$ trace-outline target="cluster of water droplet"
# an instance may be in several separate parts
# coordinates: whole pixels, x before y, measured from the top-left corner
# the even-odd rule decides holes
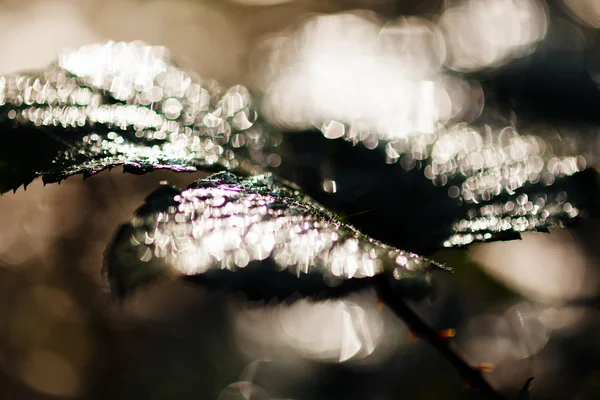
[[[566,192],[562,191],[557,194],[537,194],[530,199],[526,194],[519,195],[516,200],[503,203],[498,202],[483,206],[477,209],[473,208],[468,211],[467,218],[459,220],[453,224],[453,235],[443,243],[445,247],[466,245],[475,241],[482,241],[490,239],[493,233],[497,233],[509,231],[524,232],[552,226],[561,226],[561,221],[574,218],[580,213],[579,209],[568,202]]]
[[[558,135],[552,139],[530,134],[520,134],[513,126],[495,127],[488,125],[478,127],[470,124],[462,123],[439,128],[436,133],[417,133],[392,140],[383,140],[375,133],[365,130],[360,130],[336,121],[332,121],[321,128],[326,138],[343,138],[356,144],[361,143],[370,150],[384,145],[387,163],[399,163],[405,171],[421,167],[425,176],[436,186],[449,185],[449,195],[454,198],[459,197],[466,202],[473,203],[490,200],[501,193],[511,194],[525,185],[540,183],[545,186],[551,186],[557,178],[572,175],[587,168],[589,154],[580,149],[571,149],[563,143],[556,147],[567,150],[569,154],[557,154],[553,149],[552,143],[564,140]],[[457,181],[458,187],[452,186]]]
[[[464,245],[475,241],[491,239],[491,232],[513,231],[520,232],[548,226],[559,222],[561,218],[568,219],[577,217],[579,210],[565,200],[566,194],[541,195],[529,200],[525,194],[514,201],[489,203],[500,195],[513,195],[520,189],[528,185],[552,186],[557,179],[585,170],[590,163],[591,155],[590,151],[573,142],[574,135],[561,136],[556,131],[549,129],[554,135],[521,134],[512,126],[491,125],[485,124],[479,127],[472,124],[460,123],[446,127],[440,126],[435,133],[417,133],[392,140],[385,140],[367,129],[361,129],[332,120],[321,128],[326,138],[342,138],[356,144],[360,143],[370,149],[384,147],[386,160],[389,164],[398,163],[405,170],[422,170],[424,175],[435,186],[448,187],[448,195],[461,203],[474,205],[467,217],[455,223],[452,230],[457,233],[445,242],[446,246]],[[325,191],[335,193],[336,182],[327,181],[322,184]]]
[[[142,261],[149,262],[154,257],[163,259],[181,273],[188,275],[200,274],[215,268],[230,270],[247,267],[251,262],[269,259],[281,270],[286,270],[299,276],[316,272],[333,279],[370,277],[387,270],[397,279],[426,271],[430,266],[430,262],[415,255],[388,246],[364,236],[350,226],[344,224],[311,200],[300,196],[297,191],[263,174],[243,181],[229,173],[221,173],[199,182],[174,197],[176,205],[164,211],[136,217],[133,222],[134,230],[129,242],[135,246]]]
[[[256,123],[257,116],[248,90],[240,84],[225,91],[213,81],[197,79],[173,64],[166,49],[137,43],[110,43],[89,45],[63,55],[58,62],[38,75],[14,75],[0,78],[0,102],[6,115],[17,124],[32,124],[38,127],[82,128],[79,140],[70,139],[54,162],[59,168],[66,159],[81,163],[74,168],[95,171],[111,165],[130,164],[159,167],[164,164],[171,164],[173,169],[190,170],[215,165],[228,169],[239,169],[251,173],[259,173],[268,165],[278,165],[281,161],[272,155],[273,149],[279,145],[281,137],[276,134],[268,134],[261,124]],[[54,134],[60,143],[64,129]]]

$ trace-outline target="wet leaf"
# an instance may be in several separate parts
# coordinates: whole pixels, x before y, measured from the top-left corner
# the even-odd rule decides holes
[[[473,73],[459,73],[431,64],[433,58],[444,64],[437,40],[426,40],[418,46],[421,59],[406,48],[397,53],[387,47],[388,28],[410,31],[423,22],[399,20],[383,24],[359,12],[315,17],[286,34],[290,40],[269,41],[271,56],[262,64],[266,78],[259,82],[264,92],[265,112],[279,126],[305,131],[296,132],[297,138],[286,138],[294,147],[294,158],[284,157],[280,175],[295,182],[320,203],[342,215],[364,232],[399,247],[421,253],[483,241],[519,238],[521,232],[547,229],[574,221],[600,205],[595,175],[583,172],[598,166],[597,133],[600,126],[600,92],[585,57],[566,57],[564,50],[544,45],[503,68],[485,68]],[[547,45],[561,28],[550,22]],[[365,48],[369,50],[369,66],[363,64]],[[458,60],[445,59],[446,67]]]
[[[242,85],[225,90],[212,81],[199,79],[173,63],[166,49],[138,43],[110,43],[90,45],[62,55],[57,62],[42,71],[16,74],[0,77],[0,193],[26,185],[40,175],[46,183],[60,181],[74,174],[89,176],[108,168],[123,165],[127,171],[140,173],[158,169],[184,171],[232,169],[251,175],[261,172],[268,162],[268,157],[281,140],[275,133],[271,134],[258,122],[250,94]]]
[[[0,77],[0,193],[26,185],[40,175],[45,183],[60,181],[74,174],[88,176],[114,166],[124,166],[125,171],[142,173],[158,169],[181,171],[233,171],[245,176],[269,172],[299,184],[303,191],[369,236],[406,250],[426,255],[443,247],[465,246],[473,242],[516,239],[524,232],[565,225],[582,217],[597,214],[599,198],[591,137],[596,137],[592,126],[587,133],[542,123],[516,125],[489,109],[473,123],[449,123],[435,132],[397,135],[372,133],[362,125],[333,121],[323,125],[322,132],[281,133],[259,118],[248,90],[239,85],[225,90],[213,81],[203,80],[183,70],[172,61],[166,49],[137,43],[109,43],[86,46],[61,56],[57,62],[42,71]]]
[[[241,178],[231,173],[223,172],[192,184],[185,190],[165,185],[149,196],[130,223],[121,228],[106,254],[106,271],[114,292],[120,297],[157,279],[167,277],[181,277],[210,286],[244,291],[250,299],[285,298],[296,292],[305,296],[330,298],[371,285],[375,276],[383,276],[393,281],[400,296],[415,299],[423,298],[429,290],[429,271],[443,267],[416,255],[391,247],[364,235],[332,214],[294,187],[269,175]]]
[[[560,135],[550,127],[539,127],[540,136],[535,126],[520,132],[506,122],[496,121],[487,124],[479,123],[451,125],[434,134],[422,134],[390,140],[380,140],[378,146],[369,149],[359,134],[349,125],[344,128],[345,136],[331,141],[319,132],[285,133],[285,144],[293,149],[285,154],[294,154],[284,158],[278,174],[297,183],[310,195],[326,207],[344,216],[345,220],[369,235],[398,247],[426,254],[443,247],[464,246],[474,242],[518,239],[521,233],[529,231],[546,231],[550,228],[568,225],[581,218],[598,215],[600,200],[597,171],[593,167],[594,158],[589,138],[567,130]]]

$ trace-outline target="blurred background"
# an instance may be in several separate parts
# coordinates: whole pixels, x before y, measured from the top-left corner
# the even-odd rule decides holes
[[[217,399],[221,400],[348,399],[471,399],[453,369],[425,343],[411,340],[406,328],[385,310],[378,312],[374,293],[358,293],[345,300],[316,303],[301,300],[291,304],[250,304],[237,294],[211,293],[180,283],[159,284],[120,303],[113,301],[101,273],[103,251],[119,224],[125,221],[163,179],[182,187],[204,175],[157,172],[143,176],[125,175],[113,169],[83,182],[78,176],[45,188],[38,179],[26,189],[0,196],[0,399]],[[339,121],[355,120],[380,135],[372,144],[416,130],[426,132],[437,124],[475,120],[487,104],[502,104],[505,96],[514,112],[541,119],[559,114],[575,126],[600,121],[600,94],[596,85],[600,77],[600,3],[596,0],[492,0],[484,1],[334,0],[28,0],[0,0],[0,73],[41,68],[53,61],[62,50],[104,40],[139,40],[168,47],[181,65],[226,85],[245,83],[259,96],[265,117],[283,129],[299,131],[318,127],[329,138],[341,137]],[[464,250],[442,250],[432,257],[455,268],[454,276],[437,276],[438,296],[434,303],[416,305],[418,313],[436,329],[456,328],[455,342],[472,364],[491,363],[495,367],[485,375],[497,389],[514,397],[528,376],[535,376],[535,399],[600,399],[600,314],[598,224],[588,220],[575,228],[523,235],[523,240],[476,245]],[[322,182],[324,191],[335,190],[335,182]],[[481,81],[493,88],[494,98],[482,89]]]

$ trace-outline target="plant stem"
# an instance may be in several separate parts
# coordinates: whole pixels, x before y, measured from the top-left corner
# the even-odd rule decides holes
[[[457,352],[453,345],[446,340],[440,337],[437,331],[432,328],[415,313],[397,294],[388,279],[382,279],[377,282],[376,286],[378,294],[383,301],[408,327],[416,336],[425,340],[443,357],[447,359],[459,373],[464,381],[474,390],[481,394],[484,398],[492,400],[504,400],[484,378],[481,372],[477,369],[469,365]]]

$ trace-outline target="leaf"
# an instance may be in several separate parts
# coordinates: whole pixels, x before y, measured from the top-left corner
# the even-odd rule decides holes
[[[282,177],[294,180],[305,192],[367,234],[398,247],[426,254],[443,247],[455,247],[483,241],[518,239],[523,231],[546,231],[551,227],[568,225],[578,219],[598,215],[600,200],[597,171],[592,168],[594,160],[590,139],[572,129],[558,134],[555,127],[524,127],[522,132],[502,120],[485,121],[484,117],[476,124],[453,124],[434,134],[418,134],[393,140],[380,139],[375,147],[368,143],[374,135],[363,135],[349,124],[338,128],[346,134],[340,139],[330,140],[322,134],[314,132],[285,133],[284,145],[291,147],[278,172]]]
[[[332,122],[322,126],[322,132],[281,133],[259,118],[247,89],[238,85],[225,91],[214,82],[197,78],[177,66],[164,48],[137,43],[108,43],[87,46],[65,54],[43,71],[0,77],[0,193],[19,188],[39,176],[47,183],[58,182],[74,174],[92,175],[121,164],[127,172],[142,173],[158,169],[181,171],[211,171],[230,170],[245,176],[270,172],[297,183],[303,191],[367,235],[402,249],[426,255],[442,247],[462,246],[474,242],[520,238],[520,233],[569,224],[581,217],[597,214],[599,202],[597,173],[589,167],[594,163],[590,138],[573,129],[544,124],[515,124],[488,110],[474,123],[450,123],[436,132],[396,136],[374,134],[359,124]]]
[[[263,67],[267,79],[262,79],[266,112],[279,126],[300,129],[320,129],[320,134],[313,131],[284,135],[294,148],[294,157],[285,157],[279,175],[294,181],[321,204],[343,216],[365,233],[399,247],[420,253],[427,253],[443,247],[463,246],[473,242],[519,238],[521,232],[547,229],[568,223],[598,208],[599,200],[595,173],[581,173],[597,165],[597,133],[600,126],[600,91],[589,70],[587,58],[581,55],[565,57],[565,51],[552,45],[541,45],[538,51],[519,54],[520,59],[503,68],[490,65],[472,73],[457,73],[448,69],[456,60],[447,59],[441,68],[434,67],[429,57],[419,58],[406,49],[397,53],[387,46],[389,26],[359,13],[315,17],[286,34],[290,40],[269,41],[270,54]],[[436,54],[440,47],[432,42],[422,43],[420,54]],[[547,39],[561,34],[554,24],[549,23]],[[410,31],[409,24],[395,20],[395,29]],[[364,48],[369,50],[369,66],[365,66]]]
[[[130,223],[122,227],[107,252],[105,266],[113,291],[121,297],[146,284],[164,277],[182,277],[214,287],[222,287],[243,291],[252,299],[276,297],[285,298],[297,292],[305,296],[329,298],[371,285],[374,277],[381,275],[396,281],[396,288],[401,296],[417,299],[426,295],[429,288],[428,272],[443,267],[416,255],[391,247],[364,235],[329,212],[289,184],[269,175],[241,178],[231,173],[222,172],[196,182],[183,191],[171,186],[163,186],[149,196]]]
[[[268,157],[282,139],[275,133],[271,133],[259,123],[248,90],[242,86],[235,86],[225,91],[212,81],[202,80],[188,73],[173,63],[166,49],[138,43],[110,43],[85,46],[61,56],[58,61],[42,71],[0,77],[0,193],[28,184],[40,175],[45,183],[58,182],[74,174],[82,174],[86,177],[108,168],[123,165],[128,172],[142,173],[156,169],[184,171],[232,169],[251,175],[261,172],[268,163]]]
[[[531,400],[532,398],[532,382],[534,379],[534,377],[529,377],[531,378],[528,378],[521,390],[520,390],[518,395],[517,400]]]

